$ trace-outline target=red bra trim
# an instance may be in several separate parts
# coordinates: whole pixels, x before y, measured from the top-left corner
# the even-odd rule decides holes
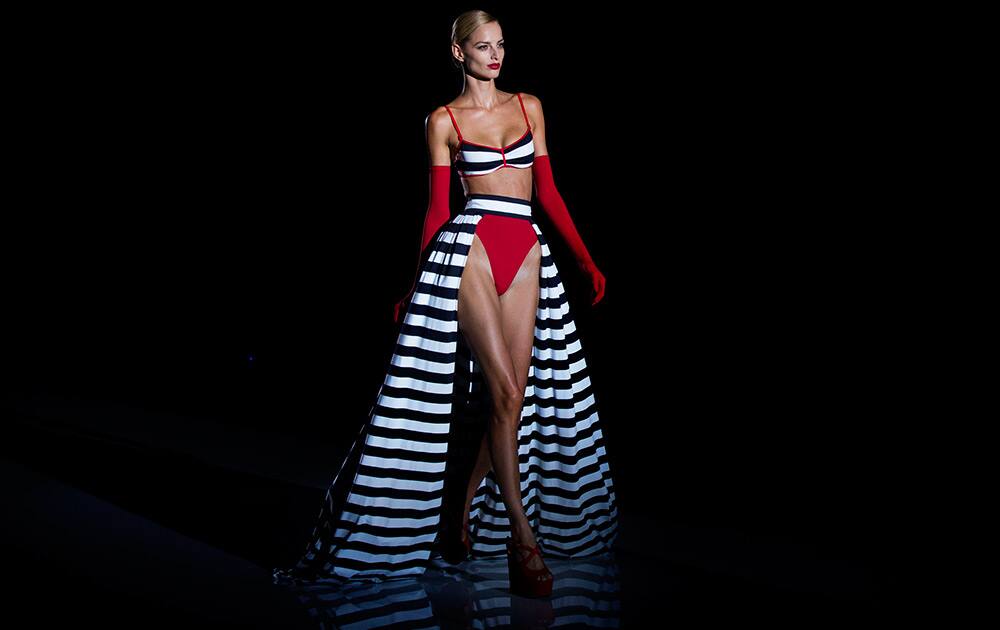
[[[454,116],[448,106],[444,105],[447,110],[458,135],[459,141],[462,143],[498,150],[504,152],[510,147],[522,140],[531,131],[530,122],[527,116],[521,97],[521,92],[516,93],[520,104],[527,128],[523,134],[516,140],[503,147],[492,146],[465,140],[462,136],[460,129]]]

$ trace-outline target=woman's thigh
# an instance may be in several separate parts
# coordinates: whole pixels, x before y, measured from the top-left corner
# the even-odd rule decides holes
[[[523,395],[526,385],[532,350],[538,298],[538,273],[541,259],[540,245],[536,243],[526,256],[509,288],[501,296],[497,296],[487,253],[478,236],[474,236],[459,286],[458,299],[458,318],[459,328],[480,365],[491,393],[497,401],[501,395]]]
[[[516,392],[518,384],[514,367],[503,333],[500,304],[486,251],[478,236],[474,235],[459,285],[457,314],[459,329],[480,366],[494,402],[502,400]]]
[[[513,362],[519,388],[523,392],[526,386],[532,353],[539,295],[539,270],[541,262],[541,250],[540,243],[536,242],[526,256],[509,288],[499,298],[503,334]]]

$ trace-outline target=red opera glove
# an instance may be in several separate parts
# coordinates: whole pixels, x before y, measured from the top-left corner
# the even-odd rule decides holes
[[[551,167],[549,154],[534,157],[532,169],[536,195],[541,206],[572,253],[578,266],[590,279],[594,296],[592,305],[600,301],[604,294],[605,279],[590,256],[571,218],[565,203],[555,185]]]
[[[429,170],[429,200],[423,224],[421,242],[418,260],[417,274],[409,291],[394,307],[393,318],[394,322],[399,323],[404,312],[414,293],[422,264],[424,251],[439,228],[450,219],[449,195],[450,189],[451,166],[437,165],[430,165]]]

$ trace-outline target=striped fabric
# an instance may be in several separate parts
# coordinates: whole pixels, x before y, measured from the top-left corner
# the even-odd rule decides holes
[[[460,177],[464,178],[489,174],[505,167],[522,168],[531,168],[534,158],[534,146],[528,118],[521,97],[521,93],[517,93],[527,128],[520,138],[505,147],[494,147],[465,140],[450,108],[446,106],[459,139],[459,149],[455,156],[454,165]]]
[[[489,395],[479,365],[458,328],[457,310],[459,284],[478,221],[486,214],[495,213],[529,220],[539,239],[542,254],[533,348],[519,431],[519,459],[521,492],[526,514],[545,557],[574,558],[609,552],[618,535],[618,508],[595,397],[581,343],[561,279],[546,240],[532,216],[529,201],[494,194],[470,194],[464,209],[439,230],[409,305],[384,380],[368,416],[325,497],[304,555],[290,569],[274,569],[274,581],[379,581],[420,575],[439,554],[435,543],[440,520],[450,437],[488,419]],[[472,558],[505,557],[504,543],[512,531],[493,471],[488,472],[475,494],[470,515]]]

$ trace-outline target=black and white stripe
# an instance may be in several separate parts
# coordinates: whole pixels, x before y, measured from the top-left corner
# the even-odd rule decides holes
[[[489,397],[478,365],[457,326],[458,287],[477,225],[484,214],[496,213],[528,219],[538,236],[542,251],[533,349],[519,432],[519,464],[524,509],[545,557],[574,558],[609,552],[618,535],[618,509],[595,397],[582,347],[561,279],[545,238],[531,214],[529,201],[499,195],[471,194],[464,209],[441,228],[421,272],[376,401],[328,491],[306,552],[292,569],[274,569],[274,581],[380,581],[422,574],[436,554],[435,544],[441,512],[450,431],[469,409],[482,409]],[[469,519],[473,558],[505,556],[504,542],[512,529],[492,470],[478,487]]]
[[[454,166],[461,177],[479,176],[491,173],[505,166],[520,168],[530,168],[534,160],[534,147],[532,133],[528,130],[521,138],[504,149],[477,144],[462,140],[454,162]]]

